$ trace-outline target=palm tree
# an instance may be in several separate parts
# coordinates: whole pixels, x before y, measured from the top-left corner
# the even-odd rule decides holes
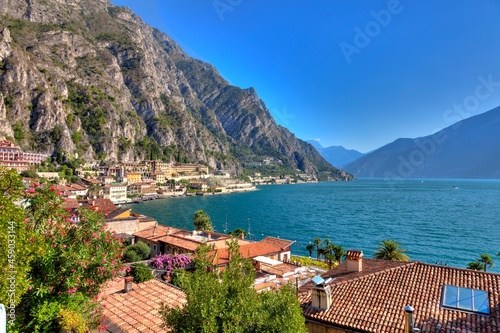
[[[335,258],[335,262],[336,261],[340,264],[342,260],[342,259],[346,254],[346,253],[341,245],[334,245],[333,250],[333,254]]]
[[[195,230],[212,231],[213,229],[212,223],[210,218],[208,214],[204,211],[203,210],[199,210],[197,211],[196,211],[193,217],[193,224],[195,228]]]
[[[332,265],[335,260],[335,256],[333,254],[327,253],[325,255],[325,259],[327,260],[329,265],[329,269],[332,269]]]
[[[317,259],[319,260],[320,253],[319,252],[320,246],[322,242],[322,240],[318,237],[313,240],[313,243],[316,249],[317,255]]]
[[[494,261],[490,255],[488,254],[481,254],[479,259],[477,261],[483,265],[484,272],[486,272],[488,266],[490,268],[494,266]]]
[[[480,271],[484,269],[483,265],[482,263],[478,261],[473,261],[475,262],[469,262],[467,265],[467,269],[475,270]]]
[[[410,260],[409,256],[404,253],[408,251],[400,246],[401,244],[393,240],[383,240],[377,248],[377,249],[374,253],[374,258],[377,259],[387,260],[394,261],[403,261],[405,262]]]
[[[310,243],[307,245],[306,246],[306,250],[310,251],[309,252],[309,257],[312,257],[312,251],[314,250],[315,246],[314,244]]]
[[[231,231],[228,233],[230,236],[234,236],[239,238],[244,239],[247,234],[248,233],[244,230],[240,228],[238,228],[233,231]]]
[[[317,251],[318,260],[321,260],[321,257],[324,256],[325,256],[325,259],[328,253],[326,249],[324,248],[318,248]]]

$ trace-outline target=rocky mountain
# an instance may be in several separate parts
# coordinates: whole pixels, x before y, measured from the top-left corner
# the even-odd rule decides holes
[[[462,120],[432,135],[414,139],[399,139],[368,154],[344,167],[346,171],[352,172],[355,176],[365,178],[389,178],[393,179],[404,178],[500,178],[500,106],[485,113]]]
[[[341,168],[346,165],[350,163],[363,156],[364,154],[356,150],[351,149],[347,149],[342,146],[335,146],[323,147],[318,141],[312,140],[307,140],[308,143],[312,144],[315,148],[325,160],[331,164]]]
[[[86,160],[135,161],[142,159],[160,159],[204,163],[212,167],[228,168],[238,173],[242,172],[242,162],[257,161],[268,155],[282,161],[284,166],[292,170],[297,168],[325,179],[350,179],[350,175],[331,166],[307,143],[297,138],[285,128],[277,125],[263,102],[253,88],[243,89],[228,84],[211,65],[187,56],[172,39],[163,33],[143,23],[141,19],[127,8],[114,6],[108,0],[0,0],[0,136],[12,138],[25,149],[47,152],[61,160],[77,156]]]

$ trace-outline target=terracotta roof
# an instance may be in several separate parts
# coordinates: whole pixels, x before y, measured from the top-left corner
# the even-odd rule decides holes
[[[108,326],[107,331],[112,333],[125,332],[129,333],[142,332],[168,332],[160,326],[163,322],[159,312],[162,303],[167,304],[171,307],[180,306],[186,303],[186,297],[183,291],[173,286],[154,279],[143,283],[137,284],[133,284],[133,289],[126,293],[120,291],[103,297],[101,303],[105,308],[103,312],[105,319],[104,324]]]
[[[282,263],[282,264],[275,265],[271,267],[268,267],[262,266],[261,270],[270,274],[273,274],[277,276],[282,277],[285,275],[290,275],[294,273],[297,266],[290,264],[286,263]]]
[[[78,191],[74,188],[69,186],[56,184],[55,186],[54,186],[56,190],[61,191]]]
[[[156,239],[159,241],[161,241],[170,245],[171,245],[194,252],[199,247],[200,243],[193,240],[186,239],[178,237],[174,235],[169,235]]]
[[[168,231],[175,232],[179,230],[179,229],[174,228],[161,225],[157,225],[157,226],[145,229],[134,233],[133,235],[139,237],[153,241],[157,241],[160,237],[166,236]]]
[[[282,249],[283,249],[290,246],[294,243],[296,242],[288,240],[269,236],[261,240],[261,242],[272,244],[281,248]]]
[[[415,327],[420,328],[422,333],[439,332],[500,332],[500,275],[450,267],[426,264],[417,262],[401,263],[363,258],[363,272],[346,273],[346,262],[322,275],[324,279],[329,276],[335,278],[331,284],[332,304],[328,310],[322,311],[311,307],[311,293],[303,292],[299,298],[306,319],[331,326],[363,332],[385,332],[404,333],[404,306],[409,305],[415,309]],[[450,285],[487,291],[489,295],[490,315],[482,315],[444,308],[440,307],[444,285]]]
[[[99,211],[105,213],[103,214],[108,214],[112,212],[117,209],[116,205],[112,203],[113,202],[109,199],[104,199],[100,198],[102,199],[93,199],[81,202],[85,205],[91,206],[95,208]]]
[[[96,179],[88,178],[82,178],[82,181],[86,182],[90,184],[101,184],[102,182]]]
[[[63,208],[66,209],[74,209],[79,208],[79,204],[77,199],[71,198],[65,198],[63,202]]]
[[[274,254],[280,253],[280,248],[274,245],[268,243],[258,242],[240,245],[239,251],[243,258],[254,258],[258,256],[268,256]],[[210,252],[214,257],[213,263],[216,265],[226,264],[229,260],[228,248],[222,248]]]
[[[85,186],[83,186],[79,184],[76,183],[72,183],[67,185],[75,190],[85,190],[88,188]]]

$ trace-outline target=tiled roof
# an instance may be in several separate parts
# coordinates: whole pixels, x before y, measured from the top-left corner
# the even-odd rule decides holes
[[[168,231],[173,232],[171,233],[178,231],[179,229],[174,228],[161,225],[157,225],[157,226],[145,229],[134,233],[134,236],[140,237],[146,239],[153,241],[157,241],[160,238],[167,235]]]
[[[450,267],[426,264],[417,262],[401,263],[363,258],[363,272],[346,273],[346,262],[322,275],[324,279],[329,276],[335,278],[331,284],[332,304],[328,310],[322,311],[311,307],[311,293],[303,292],[299,298],[305,317],[310,320],[332,326],[363,332],[385,332],[404,333],[404,306],[409,305],[414,307],[415,327],[420,328],[422,333],[439,332],[500,332],[500,275]],[[488,291],[491,315],[481,315],[443,308],[441,306],[442,293],[444,285],[450,285]]]
[[[86,182],[90,184],[101,184],[101,181],[97,180],[98,179],[86,178],[82,178],[82,181]]]
[[[105,307],[103,313],[105,319],[104,324],[108,326],[107,331],[112,333],[125,332],[129,333],[150,332],[168,332],[160,326],[163,322],[159,312],[162,303],[167,304],[171,307],[180,306],[186,303],[186,297],[183,291],[177,288],[157,280],[152,280],[138,284],[133,284],[133,289],[126,293],[120,291],[103,297],[101,304]]]
[[[254,258],[258,256],[266,256],[279,253],[280,252],[280,248],[274,245],[267,243],[257,242],[241,245],[240,246],[239,251],[243,258]],[[223,248],[210,252],[214,257],[214,264],[218,264],[218,265],[227,263],[229,260],[228,248]]]
[[[294,273],[297,266],[290,264],[286,263],[282,263],[282,264],[275,265],[271,267],[264,267],[260,269],[270,274],[273,274],[282,277],[285,275],[289,275]]]
[[[265,242],[279,247],[282,249],[283,249],[290,246],[295,242],[293,241],[287,240],[269,236],[261,240],[261,242]]]
[[[194,252],[200,246],[200,242],[198,242],[191,240],[178,237],[174,235],[164,235],[156,240],[161,241],[167,244],[171,245]]]
[[[103,214],[108,214],[117,209],[116,205],[112,203],[113,202],[109,199],[97,198],[99,199],[93,199],[81,202],[85,205],[87,205],[96,208],[96,210],[105,213]]]
[[[77,199],[71,198],[65,198],[63,202],[63,208],[66,209],[74,209],[79,208],[79,204]]]
[[[83,186],[79,184],[76,183],[72,183],[67,185],[75,190],[85,190],[88,188],[85,186]]]

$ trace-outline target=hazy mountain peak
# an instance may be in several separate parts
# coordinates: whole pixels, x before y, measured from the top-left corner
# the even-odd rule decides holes
[[[399,139],[376,150],[344,167],[358,177],[393,178],[500,178],[500,106],[485,113],[465,119],[431,135],[412,139]]]

